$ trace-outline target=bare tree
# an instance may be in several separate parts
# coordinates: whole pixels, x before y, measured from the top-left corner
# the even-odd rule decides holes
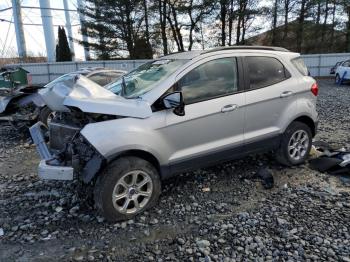
[[[166,33],[166,12],[167,14],[166,6],[167,8],[166,0],[158,0],[159,22],[160,21],[161,34],[163,47],[163,51],[164,55],[168,54],[167,36]]]
[[[273,12],[273,16],[272,33],[272,45],[276,45],[276,40],[277,32],[276,27],[277,29],[277,20],[278,12],[279,0],[274,0]]]
[[[282,36],[283,42],[286,38],[288,33],[289,27],[289,20],[290,14],[293,10],[297,2],[296,0],[282,0],[283,4],[283,11],[284,19],[284,23],[283,38]]]
[[[191,50],[194,42],[194,38],[193,35],[195,30],[199,31],[198,23],[204,19],[204,17],[211,13],[214,7],[214,6],[210,0],[201,0],[197,1],[193,0],[189,0],[187,4],[183,7],[186,9],[188,16],[190,20],[189,31],[189,45],[188,50]]]
[[[143,0],[144,15],[145,25],[145,36],[147,44],[150,45],[150,38],[149,27],[148,10],[148,4],[149,4],[147,0]]]
[[[229,17],[228,24],[229,28],[228,30],[229,36],[228,45],[231,46],[232,42],[232,35],[233,23],[235,19],[235,4],[234,0],[230,0],[229,13]]]
[[[220,9],[220,13],[221,31],[221,46],[225,46],[226,38],[226,18],[228,10],[228,0],[219,0]]]
[[[179,24],[178,19],[178,11],[182,9],[180,7],[181,5],[180,1],[168,1],[169,9],[167,13],[167,19],[171,28],[172,32],[178,48],[178,51],[185,51],[184,47],[183,38],[181,31],[182,25]]]
[[[304,24],[306,15],[307,5],[307,1],[309,0],[301,0],[300,2],[300,6],[298,19],[297,36],[297,51],[300,52],[302,51],[302,47],[304,28]]]
[[[348,0],[343,0],[343,4],[345,13],[347,14],[347,18],[348,20],[346,24],[346,47],[348,52],[350,52],[350,4]]]
[[[323,43],[325,35],[327,29],[327,25],[329,10],[329,0],[326,0],[325,3],[324,19],[322,29],[321,40]]]

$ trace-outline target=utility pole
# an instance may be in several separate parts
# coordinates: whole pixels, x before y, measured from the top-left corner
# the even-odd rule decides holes
[[[81,0],[77,0],[79,17],[80,19],[81,29],[83,42],[85,60],[87,61],[90,60],[90,52],[88,44],[88,40],[87,31],[84,21],[85,23],[85,17],[83,13],[81,13],[79,9],[82,9],[83,7],[82,2]]]
[[[73,40],[72,29],[71,25],[69,9],[68,8],[68,4],[67,0],[63,0],[64,7],[65,11],[66,27],[68,34],[68,38],[70,50],[72,54],[72,61],[76,60],[75,59],[74,43]]]
[[[41,0],[39,1],[40,5],[41,15],[45,39],[45,43],[46,47],[47,55],[48,62],[54,62],[55,60],[55,40],[53,28],[52,17],[50,5],[50,0]]]
[[[18,56],[22,59],[27,56],[26,46],[24,34],[24,33],[21,12],[20,0],[12,0],[12,5],[14,21],[16,37]]]

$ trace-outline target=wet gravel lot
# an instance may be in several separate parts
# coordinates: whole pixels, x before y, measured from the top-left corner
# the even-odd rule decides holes
[[[153,209],[129,221],[113,224],[105,222],[95,211],[88,196],[90,190],[81,190],[79,183],[44,181],[40,181],[36,175],[38,159],[35,148],[8,126],[0,125],[0,261],[187,261],[350,261],[350,189],[337,178],[311,170],[307,164],[294,168],[285,168],[278,165],[269,154],[250,157],[182,175],[165,182],[159,204]],[[318,139],[343,146],[350,146],[350,85],[338,87],[330,80],[321,80],[318,107],[320,118]],[[273,189],[267,190],[252,176],[262,166],[268,166],[274,175],[275,185]]]

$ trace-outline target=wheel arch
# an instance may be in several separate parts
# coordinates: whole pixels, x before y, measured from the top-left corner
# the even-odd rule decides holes
[[[316,134],[317,125],[311,117],[305,115],[301,115],[303,116],[300,116],[293,120],[291,123],[296,122],[300,122],[306,124],[311,130],[313,138]]]
[[[129,156],[133,156],[138,157],[145,160],[149,162],[156,168],[160,175],[161,177],[161,170],[159,160],[151,153],[145,150],[139,149],[129,149],[131,150],[126,150],[119,153],[113,156],[108,159],[107,164],[119,158]]]

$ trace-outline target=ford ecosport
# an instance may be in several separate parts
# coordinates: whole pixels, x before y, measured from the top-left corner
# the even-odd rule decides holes
[[[57,113],[47,129],[40,121],[29,130],[41,156],[38,173],[41,178],[66,180],[79,179],[86,183],[94,183],[94,195],[96,206],[101,214],[109,221],[128,219],[156,204],[161,191],[161,181],[175,174],[233,159],[256,152],[273,151],[280,163],[290,166],[303,163],[308,156],[317,124],[316,99],[319,87],[309,73],[300,55],[282,48],[270,47],[233,47],[171,54],[145,64],[125,75],[117,81],[104,88],[82,76],[75,78],[73,87],[64,83],[45,89],[40,92],[47,105]]]

